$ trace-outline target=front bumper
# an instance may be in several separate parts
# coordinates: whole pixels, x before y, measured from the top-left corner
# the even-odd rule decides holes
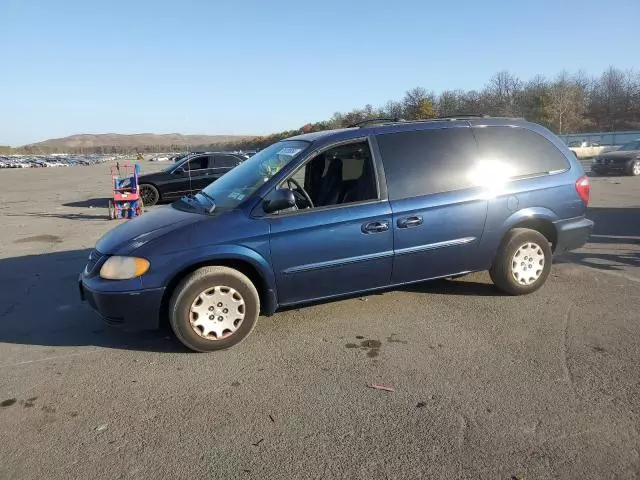
[[[587,241],[594,227],[594,222],[584,217],[579,217],[556,222],[555,224],[557,235],[557,239],[553,254],[559,254],[571,250],[577,249],[583,246]]]
[[[160,308],[164,292],[164,288],[122,292],[105,292],[95,291],[87,287],[81,274],[78,280],[81,301],[86,301],[95,311],[100,314],[107,323],[131,330],[150,330],[159,328]]]

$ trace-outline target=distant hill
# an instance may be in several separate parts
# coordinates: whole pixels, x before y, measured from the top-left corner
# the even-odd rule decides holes
[[[158,146],[162,147],[179,146],[189,146],[231,143],[254,138],[250,136],[218,135],[193,135],[171,134],[153,134],[149,133],[135,134],[109,134],[79,134],[61,138],[47,140],[29,145],[24,147],[38,147],[55,149],[59,150],[102,147],[131,147]]]

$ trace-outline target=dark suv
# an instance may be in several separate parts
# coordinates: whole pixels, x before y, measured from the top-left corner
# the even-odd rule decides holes
[[[139,176],[140,193],[145,206],[151,206],[161,201],[174,200],[184,195],[196,193],[242,162],[247,158],[233,153],[219,152],[205,152],[207,153],[187,154],[160,172],[150,173]]]
[[[251,333],[259,314],[271,315],[280,307],[345,296],[488,269],[496,287],[510,295],[528,294],[542,286],[550,272],[553,254],[584,245],[594,224],[585,217],[591,186],[579,162],[560,139],[541,126],[517,119],[463,118],[431,121],[395,122],[307,134],[281,141],[261,151],[195,195],[180,200],[116,227],[99,240],[80,279],[80,294],[111,323],[140,328],[155,328],[165,316],[179,340],[191,350],[210,351],[233,346]]]

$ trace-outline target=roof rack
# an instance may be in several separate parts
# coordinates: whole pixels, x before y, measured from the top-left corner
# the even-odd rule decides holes
[[[434,117],[433,120],[441,120],[445,119],[454,120],[462,118],[493,118],[489,115],[485,114],[457,114],[459,115],[442,116]]]
[[[460,114],[462,115],[443,116],[435,117],[427,119],[409,120],[406,122],[419,122],[442,121],[451,121],[471,119],[477,119],[482,118],[486,119],[511,120],[521,120],[526,121],[525,117],[505,116],[493,116],[485,114]]]
[[[373,125],[383,125],[393,123],[414,123],[438,121],[451,121],[482,118],[519,120],[527,120],[523,117],[495,116],[484,114],[459,114],[461,115],[441,116],[423,119],[408,120],[399,118],[374,118],[365,120],[349,125],[348,128],[360,127],[361,128]]]
[[[380,117],[382,118],[376,118],[368,119],[358,122],[352,124],[347,127],[349,128],[362,127],[367,126],[371,124],[379,124],[394,123],[403,122],[403,119],[395,118],[386,118]]]

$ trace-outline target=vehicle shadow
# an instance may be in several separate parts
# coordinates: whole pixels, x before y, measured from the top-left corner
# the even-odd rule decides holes
[[[484,283],[470,280],[448,279],[440,279],[438,280],[427,281],[406,286],[399,289],[402,291],[418,293],[425,293],[437,295],[451,295],[474,296],[508,296],[500,291],[491,283]]]
[[[117,349],[164,352],[188,352],[174,337],[167,328],[149,332],[131,332],[107,326],[87,304],[80,301],[77,279],[86,262],[91,249],[84,249],[0,259],[0,343],[48,346],[93,346]]]
[[[617,271],[624,270],[630,267],[635,268],[640,266],[640,208],[636,207],[620,208],[594,207],[587,210],[587,217],[595,222],[594,230],[585,247],[575,251],[565,253],[556,258],[556,263],[575,263],[602,270]]]
[[[369,292],[364,292],[331,299],[325,299],[304,303],[304,307],[328,304],[340,300],[350,300],[358,298],[364,298],[376,295],[384,295],[388,293],[401,292],[441,295],[484,296],[490,296],[503,297],[508,295],[500,291],[491,283],[478,282],[470,279],[461,280],[452,278],[429,280],[399,287],[377,290]],[[281,307],[279,311],[288,311],[300,309],[301,305],[294,304],[289,306]]]
[[[107,213],[97,214],[69,213],[22,213],[20,214],[5,214],[6,216],[11,217],[28,217],[51,218],[55,218],[71,220],[108,220],[108,216]]]
[[[101,198],[96,198],[79,201],[64,203],[63,206],[71,207],[86,208],[90,208],[92,207],[97,208],[101,207],[106,208],[108,207],[108,203],[111,198],[109,197],[105,197]]]
[[[106,198],[97,198],[65,203],[61,205],[67,207],[82,208],[101,208],[108,209],[109,200],[112,198],[104,197]],[[155,205],[166,205],[176,201],[175,197],[170,199],[159,200]],[[145,206],[145,208],[153,208],[153,206],[149,207]]]

